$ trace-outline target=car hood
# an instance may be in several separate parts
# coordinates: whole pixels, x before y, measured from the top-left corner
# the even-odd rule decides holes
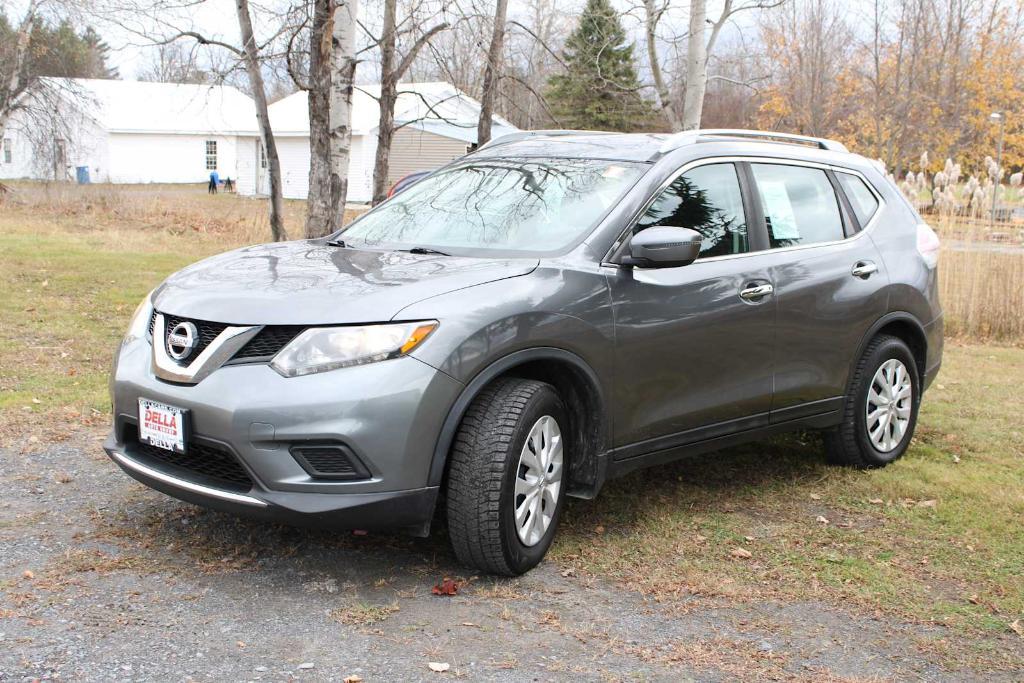
[[[528,274],[538,266],[538,259],[503,259],[411,254],[407,252],[359,250],[327,246],[321,241],[297,241],[247,247],[205,259],[170,276],[154,293],[153,304],[158,311],[181,317],[237,324],[313,325],[388,321],[408,305],[440,294],[497,280]]]

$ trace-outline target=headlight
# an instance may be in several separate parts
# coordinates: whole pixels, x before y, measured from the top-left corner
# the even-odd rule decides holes
[[[145,297],[135,310],[132,316],[126,333],[122,341],[122,346],[126,345],[138,339],[146,338],[148,331],[149,323],[152,316],[153,308],[151,302],[152,290]]]
[[[284,377],[291,377],[322,372],[339,368],[375,362],[405,355],[421,343],[438,325],[437,321],[421,321],[408,323],[320,328],[311,328],[301,333],[281,350],[271,362],[271,367]]]

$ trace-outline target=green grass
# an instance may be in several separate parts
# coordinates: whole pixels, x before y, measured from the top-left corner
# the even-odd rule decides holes
[[[1014,635],[1009,624],[1024,617],[1024,429],[1020,416],[1024,378],[1024,349],[949,344],[941,377],[925,397],[917,435],[905,458],[882,470],[860,471],[827,467],[822,463],[820,438],[811,434],[784,437],[638,473],[610,484],[596,501],[573,503],[568,512],[554,556],[584,572],[609,576],[659,598],[678,596],[751,600],[821,600],[871,612],[878,610],[910,620],[945,624],[965,633]],[[749,559],[735,557],[730,553],[740,547],[752,553]]]

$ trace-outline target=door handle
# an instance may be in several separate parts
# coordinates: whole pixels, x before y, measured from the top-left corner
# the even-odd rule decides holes
[[[760,299],[773,293],[774,289],[771,284],[762,284],[760,285],[748,287],[740,291],[739,295],[742,299],[750,301],[755,301]]]
[[[870,261],[859,261],[854,266],[851,273],[854,277],[865,278],[878,271],[878,266],[874,263]]]

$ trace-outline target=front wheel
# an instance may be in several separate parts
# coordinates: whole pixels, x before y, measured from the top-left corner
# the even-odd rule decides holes
[[[901,457],[909,445],[915,428],[921,394],[919,377],[913,353],[901,339],[882,334],[870,342],[858,364],[846,397],[842,424],[824,434],[827,459],[834,464],[865,468],[882,467]]]
[[[547,552],[556,531],[565,495],[569,431],[565,408],[553,387],[543,382],[506,377],[488,387],[472,402],[461,423],[452,448],[447,489],[447,520],[451,543],[460,562],[494,574],[509,575],[522,574],[538,564]]]

